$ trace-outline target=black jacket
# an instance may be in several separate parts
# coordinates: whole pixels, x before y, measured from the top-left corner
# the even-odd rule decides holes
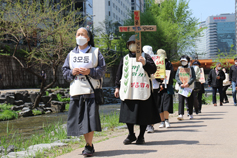
[[[236,82],[237,78],[237,67],[234,65],[233,64],[230,68],[229,77],[229,81],[233,81]]]
[[[215,68],[213,69],[209,72],[208,79],[208,85],[210,85],[212,87],[222,87],[223,85],[223,80],[225,80],[225,75],[223,71],[222,70],[218,70],[218,74],[216,74],[216,70]],[[215,78],[218,76],[220,76],[220,79]]]

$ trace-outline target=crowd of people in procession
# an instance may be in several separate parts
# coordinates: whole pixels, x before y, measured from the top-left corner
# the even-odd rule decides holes
[[[170,73],[168,82],[165,78],[155,78],[153,74],[157,71],[157,67],[151,56],[155,55],[152,50],[152,46],[143,46],[143,52],[140,57],[136,60],[136,52],[135,35],[131,35],[126,45],[129,53],[121,59],[116,76],[114,97],[121,99],[120,117],[118,122],[126,123],[129,133],[127,137],[123,142],[126,145],[135,142],[138,144],[145,144],[144,136],[145,132],[154,133],[154,124],[160,123],[159,128],[167,128],[171,127],[169,120],[169,114],[173,112],[173,98],[175,90],[191,89],[191,93],[187,95],[178,94],[178,102],[179,106],[178,113],[178,120],[183,120],[184,110],[184,105],[186,104],[188,116],[192,120],[194,111],[197,114],[202,112],[202,96],[204,92],[204,83],[199,82],[201,73],[200,62],[196,60],[192,61],[189,56],[183,54],[180,58],[181,65],[177,68],[176,75],[173,67],[166,54],[165,50],[161,49],[157,50],[157,55],[161,55],[165,57],[165,67]],[[86,28],[82,27],[76,31],[76,42],[77,46],[68,54],[66,59],[62,68],[64,78],[70,82],[70,105],[68,114],[67,129],[68,136],[75,136],[84,135],[86,145],[82,153],[85,156],[92,156],[95,151],[94,147],[92,143],[94,131],[101,131],[101,126],[99,114],[99,105],[96,103],[94,91],[90,87],[99,88],[102,86],[102,79],[106,70],[106,65],[105,60],[99,49],[95,47],[92,32]],[[221,63],[217,63],[215,68],[211,70],[208,76],[208,85],[212,87],[213,101],[214,106],[217,106],[216,97],[217,89],[220,94],[220,106],[229,102],[226,91],[231,84],[234,103],[236,107],[236,92],[237,68],[237,57],[234,64],[230,69],[229,76],[226,68],[221,69]],[[134,132],[134,125],[140,125],[140,131],[137,137]],[[182,75],[183,70],[189,75],[187,80],[183,80]],[[177,81],[174,89],[173,83],[174,79]],[[88,80],[92,83],[91,85]]]

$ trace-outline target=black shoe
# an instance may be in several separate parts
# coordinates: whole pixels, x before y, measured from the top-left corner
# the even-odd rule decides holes
[[[144,144],[145,142],[144,137],[140,138],[138,136],[137,142],[136,140],[136,144]]]
[[[135,133],[131,135],[129,134],[128,136],[123,142],[124,145],[131,144],[132,142],[137,140],[137,139],[135,135]]]
[[[227,101],[223,102],[224,103],[229,103],[228,99]]]
[[[91,147],[89,144],[86,144],[86,145],[83,151],[82,150],[82,155],[86,157],[90,157],[93,156],[94,151],[95,152],[93,144],[92,145]]]
[[[199,110],[199,113],[201,113],[201,110]]]

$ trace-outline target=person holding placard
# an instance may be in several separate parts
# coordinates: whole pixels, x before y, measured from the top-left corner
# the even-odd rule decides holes
[[[159,83],[155,78],[153,73],[151,76],[152,81],[153,93],[153,95],[155,96],[158,91],[159,87]],[[147,45],[143,46],[143,52],[150,55],[152,58],[152,59],[156,57],[155,56],[151,46]],[[152,123],[151,125],[147,125],[146,131],[148,132],[146,133],[154,133],[154,126]],[[155,98],[155,102],[156,100],[156,98],[154,97]]]
[[[70,82],[70,105],[68,113],[67,128],[67,136],[77,136],[84,135],[85,140],[86,144],[85,149],[81,152],[85,156],[92,156],[95,151],[92,143],[94,131],[101,131],[101,126],[99,112],[99,106],[95,102],[95,97],[94,92],[91,87],[86,77],[86,75],[91,82],[94,88],[102,88],[102,78],[104,75],[106,70],[106,66],[104,58],[99,49],[94,47],[94,42],[92,32],[86,28],[81,27],[77,30],[76,35],[76,40],[77,46],[68,54],[66,59],[62,67],[63,75],[66,80]]]
[[[200,72],[198,76],[200,77],[198,77],[199,79],[200,84],[201,82],[201,86],[200,90],[197,91],[198,108],[198,113],[201,113],[202,105],[202,97],[203,93],[205,93],[204,85],[205,81],[204,71],[203,68],[200,68],[201,63],[200,62],[196,60],[197,61],[194,61],[192,65],[196,67],[198,67]],[[196,108],[195,110],[197,111]],[[197,75],[196,76],[197,78]]]
[[[185,55],[183,55],[182,57],[181,55],[180,61],[182,65],[178,67],[175,77],[177,83],[179,87],[179,95],[178,93],[179,99],[179,109],[178,111],[179,115],[177,119],[179,120],[183,120],[184,110],[184,102],[185,98],[187,98],[189,109],[189,118],[192,119],[193,117],[193,95],[192,91],[194,87],[193,84],[196,79],[194,68],[189,66],[190,59],[189,56]]]
[[[136,54],[135,35],[132,35],[127,42],[127,47],[129,50],[129,54],[125,55],[120,62],[117,73],[116,78],[115,85],[116,83],[116,88],[114,94],[117,99],[119,96],[122,101],[121,103],[120,114],[119,122],[126,123],[128,128],[129,134],[123,142],[125,145],[130,144],[136,140],[136,144],[144,144],[145,142],[144,136],[147,125],[154,124],[160,122],[159,114],[152,96],[152,84],[150,78],[150,76],[156,72],[156,66],[149,54],[143,53],[139,57],[136,63]],[[140,125],[140,132],[137,138],[134,132],[134,124]]]
[[[158,90],[156,92],[154,89],[154,95],[155,99],[157,99],[156,105],[157,105],[160,115],[161,119],[161,123],[159,127],[160,128],[164,128],[164,127],[168,128],[170,127],[169,118],[169,114],[172,113],[173,113],[173,97],[174,91],[173,87],[174,71],[173,67],[170,61],[168,61],[167,56],[165,50],[161,49],[158,49],[157,51],[157,55],[161,56],[162,54],[165,58],[165,64],[166,74],[165,78],[156,79],[159,83],[160,85]]]

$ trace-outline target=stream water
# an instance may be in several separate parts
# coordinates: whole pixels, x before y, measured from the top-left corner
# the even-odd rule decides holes
[[[7,126],[10,132],[11,129],[13,133],[17,131],[17,132],[21,133],[22,136],[27,137],[33,134],[34,133],[43,131],[43,125],[55,124],[59,122],[60,120],[62,123],[66,123],[67,119],[67,116],[68,112],[65,112],[61,113],[57,113],[53,114],[41,115],[29,117],[21,118],[13,120],[5,121],[0,121],[0,139],[2,136],[6,136],[7,130]],[[113,104],[109,105],[106,105],[100,106],[100,113],[107,114],[111,113],[111,112],[119,110],[120,106],[120,104]]]

